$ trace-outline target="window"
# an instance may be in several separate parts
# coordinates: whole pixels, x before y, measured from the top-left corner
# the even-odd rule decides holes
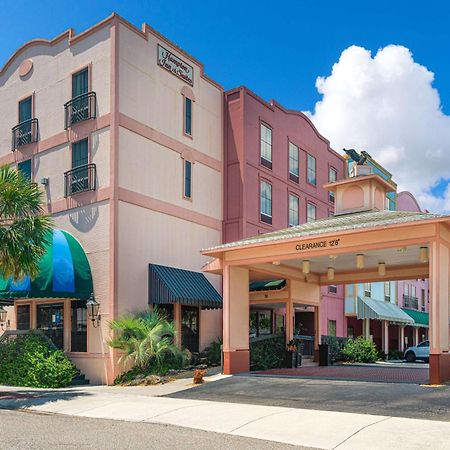
[[[336,321],[334,320],[328,320],[328,336],[336,336]]]
[[[156,304],[155,303],[154,308],[156,310],[162,315],[169,320],[173,322],[174,318],[174,304]]]
[[[364,283],[364,296],[367,297],[371,297],[371,283]]]
[[[299,223],[299,199],[300,198],[295,195],[291,194],[289,194],[289,226],[297,226]]]
[[[308,183],[315,185],[317,184],[316,173],[316,158],[311,155],[307,154],[307,179]]]
[[[190,199],[192,198],[192,162],[187,160],[184,160],[184,192],[183,194],[185,198]]]
[[[290,142],[289,143],[289,179],[297,183],[299,182],[299,148],[295,145]]]
[[[424,311],[425,311],[425,289],[421,289],[421,310]]]
[[[30,328],[30,305],[18,305],[17,308],[17,330],[29,330]]]
[[[260,217],[261,221],[272,225],[272,185],[264,180],[261,180],[260,185]]]
[[[87,66],[86,68],[72,75],[72,99],[71,122],[72,124],[78,122],[83,121],[88,119],[90,115],[89,112],[89,99],[88,95],[89,85],[89,74]]]
[[[84,94],[87,94],[89,89],[89,77],[88,66],[80,71],[73,74],[72,77],[72,98],[74,98]]]
[[[329,182],[332,183],[337,181],[337,172],[334,168],[330,167],[329,170]],[[334,203],[335,201],[335,196],[334,192],[329,191],[329,202]]]
[[[353,326],[348,326],[347,329],[347,337],[349,338],[353,338],[354,336],[354,330]]]
[[[337,285],[329,285],[328,288],[328,293],[331,293],[336,294],[337,292]]]
[[[268,310],[266,311],[251,311],[249,319],[249,329],[251,337],[259,337],[265,335],[271,335],[273,332],[273,310]],[[279,320],[277,325],[283,327],[285,322]]]
[[[388,196],[386,196],[386,209],[391,211],[395,211],[396,209],[396,202]]]
[[[19,102],[19,123],[15,138],[16,142],[16,146],[26,145],[34,141],[32,134],[32,126],[33,128],[32,119],[32,96],[25,98]]]
[[[85,300],[71,301],[71,352],[87,352],[87,309]]]
[[[317,210],[316,206],[313,204],[308,202],[307,205],[307,222],[312,222],[316,220]]]
[[[184,134],[189,135],[187,136],[192,136],[192,101],[189,97],[184,97]]]
[[[32,168],[31,159],[29,159],[18,163],[17,167],[19,172],[20,172],[25,179],[31,182],[32,178]]]
[[[88,189],[89,182],[88,177],[88,138],[79,141],[72,144],[72,169],[71,194],[85,191]]]
[[[260,126],[260,152],[261,164],[270,169],[272,169],[272,129],[261,123]]]
[[[404,286],[404,296],[407,296],[408,298],[409,294],[409,285],[405,283]]]
[[[391,291],[391,287],[390,282],[385,282],[384,285],[384,295],[385,301],[390,302]]]
[[[411,285],[411,297],[416,298],[416,294],[417,294],[416,290],[416,286],[415,285]]]

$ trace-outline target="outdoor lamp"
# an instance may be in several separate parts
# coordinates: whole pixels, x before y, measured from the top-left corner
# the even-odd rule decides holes
[[[93,292],[86,304],[88,314],[92,322],[94,327],[98,327],[100,319],[99,310],[100,304],[96,301]]]
[[[380,262],[379,264],[378,262],[378,274],[381,276],[385,276],[386,272],[386,264],[384,262]]]
[[[303,260],[302,265],[302,272],[305,274],[309,274],[310,272],[310,261],[308,260]]]
[[[360,269],[364,268],[364,255],[362,254],[357,254],[356,257],[356,265],[357,269]]]
[[[335,272],[334,268],[332,267],[328,267],[327,272],[327,277],[329,281],[334,280]]]
[[[428,252],[428,247],[420,247],[420,252],[419,256],[420,262],[425,263],[426,263],[429,261]]]
[[[7,311],[1,305],[0,307],[0,328],[3,330],[7,330],[5,329],[9,328],[9,320],[8,323],[6,319],[7,315]]]

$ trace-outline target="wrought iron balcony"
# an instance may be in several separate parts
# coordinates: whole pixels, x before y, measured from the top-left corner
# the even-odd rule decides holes
[[[418,298],[405,295],[403,295],[403,300],[404,306],[405,308],[418,309]]]
[[[73,124],[87,120],[96,118],[96,92],[88,92],[88,93],[79,95],[79,96],[73,98],[69,101],[64,104],[65,112],[65,129],[67,129],[73,125]]]
[[[11,150],[14,151],[19,147],[24,145],[38,141],[38,118],[34,118],[22,122],[12,128],[12,143]]]
[[[83,192],[96,190],[96,164],[92,163],[88,164],[82,165],[66,172],[64,174],[65,187],[64,192],[65,197],[67,197],[79,193]]]

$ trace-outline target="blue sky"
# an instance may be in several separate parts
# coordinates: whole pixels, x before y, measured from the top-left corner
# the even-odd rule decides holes
[[[445,1],[398,0],[369,2],[353,1],[287,1],[281,2],[265,1],[202,1],[154,0],[102,1],[95,0],[59,1],[40,0],[39,2],[2,0],[0,52],[1,66],[19,46],[30,39],[38,37],[50,38],[71,27],[81,31],[115,11],[139,27],[144,20],[206,64],[207,73],[227,88],[245,84],[265,99],[274,98],[289,108],[312,110],[316,101],[321,99],[315,87],[316,76],[328,75],[343,50],[354,43],[373,51],[388,44],[402,44],[413,52],[415,60],[435,73],[435,86],[440,92],[444,111],[450,112],[450,66],[448,60],[450,53],[450,8]]]

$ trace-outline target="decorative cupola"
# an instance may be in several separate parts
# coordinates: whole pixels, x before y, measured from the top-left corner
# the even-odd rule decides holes
[[[372,168],[362,162],[362,164],[355,165],[352,170],[349,178],[329,184],[324,185],[325,190],[326,189],[335,193],[335,215],[339,215],[360,212],[386,210],[386,194],[389,192],[396,192],[395,186],[378,175],[373,173]]]

